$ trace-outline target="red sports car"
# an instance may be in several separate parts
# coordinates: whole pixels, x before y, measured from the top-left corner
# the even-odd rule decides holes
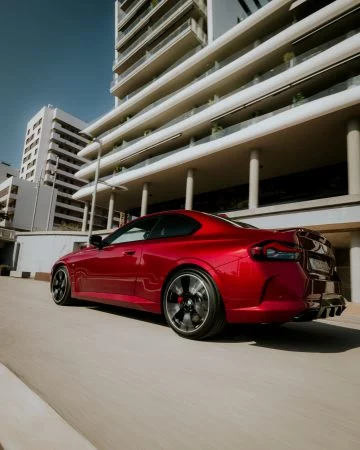
[[[261,229],[223,217],[194,211],[179,210],[153,214],[137,219],[118,229],[104,239],[97,235],[90,236],[90,247],[67,255],[57,261],[52,269],[51,290],[54,301],[59,305],[67,305],[75,298],[139,309],[164,315],[171,328],[181,336],[196,339],[204,339],[219,333],[226,323],[281,323],[294,320],[309,320],[342,314],[345,307],[340,282],[335,270],[334,252],[328,240],[316,232],[303,229],[282,230],[278,231]]]

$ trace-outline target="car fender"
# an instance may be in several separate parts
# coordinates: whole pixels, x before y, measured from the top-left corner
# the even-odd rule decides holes
[[[174,272],[178,271],[183,267],[196,267],[202,269],[209,274],[215,283],[221,293],[222,284],[221,279],[215,269],[210,264],[203,260],[198,258],[182,258],[176,261],[176,266],[170,271],[165,280],[164,286],[166,286],[168,280]]]

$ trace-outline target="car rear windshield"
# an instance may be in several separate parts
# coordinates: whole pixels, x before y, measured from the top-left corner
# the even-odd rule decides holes
[[[213,214],[209,214],[213,217],[217,219],[221,220],[238,227],[243,228],[253,229],[257,229],[258,228],[254,226],[246,223],[244,222],[235,221],[228,217],[225,217],[221,215]]]

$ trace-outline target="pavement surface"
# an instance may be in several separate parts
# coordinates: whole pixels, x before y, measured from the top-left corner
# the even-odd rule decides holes
[[[359,413],[360,409],[360,315],[357,308],[339,318],[311,323],[287,324],[276,330],[265,327],[229,327],[220,338],[207,342],[199,342],[182,339],[172,332],[159,317],[118,308],[92,305],[57,307],[50,298],[48,282],[0,277],[0,361],[72,427],[99,450],[124,449],[128,450],[177,449],[190,450],[285,449],[298,450],[327,449],[358,450],[360,441]],[[5,450],[37,448],[29,446],[13,445],[8,438],[9,433],[3,421],[7,416],[4,403],[0,398],[0,442]],[[0,394],[6,398],[6,385],[0,379]],[[20,434],[25,422],[13,424]],[[82,448],[64,443],[63,448],[76,450]]]

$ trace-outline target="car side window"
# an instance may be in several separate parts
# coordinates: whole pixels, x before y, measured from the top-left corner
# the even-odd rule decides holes
[[[161,217],[159,221],[155,226],[152,231],[149,237],[151,239],[171,237],[177,237],[191,235],[200,228],[200,224],[192,218],[178,214],[179,215],[165,215]]]
[[[106,238],[105,237],[104,243],[105,245],[125,243],[128,242],[134,242],[144,240],[148,238],[152,229],[158,220],[158,217],[151,217],[148,218],[137,220],[133,223],[118,230],[114,233]]]

